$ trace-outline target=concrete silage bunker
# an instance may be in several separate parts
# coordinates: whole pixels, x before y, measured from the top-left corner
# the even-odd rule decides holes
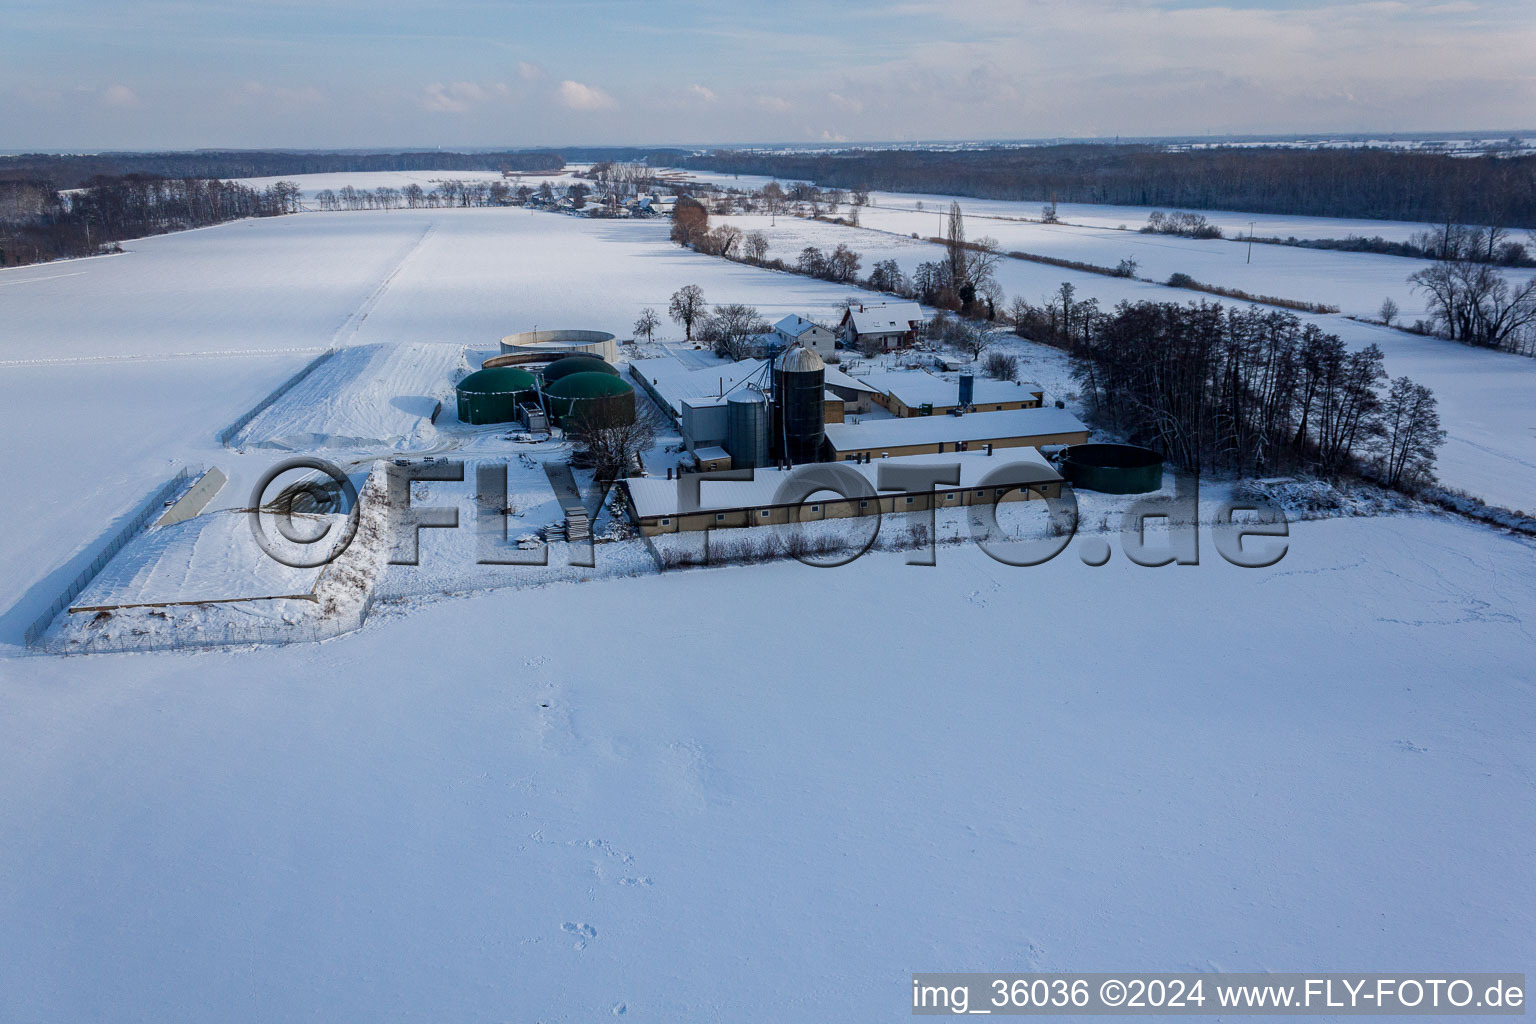
[[[1066,447],[1059,464],[1060,472],[1074,487],[1112,494],[1131,494],[1158,491],[1162,488],[1163,457],[1154,450],[1135,445],[1108,443],[1086,443]]]
[[[536,400],[538,385],[536,378],[526,370],[510,366],[474,371],[455,386],[458,417],[463,424],[478,425],[512,422],[518,420],[518,406],[523,402]]]

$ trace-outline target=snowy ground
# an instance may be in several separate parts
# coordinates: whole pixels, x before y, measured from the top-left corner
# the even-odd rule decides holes
[[[356,345],[338,351],[242,429],[230,443],[237,448],[251,445],[304,451],[334,447],[411,449],[429,445],[437,435],[432,420],[440,405],[454,403],[453,379],[466,369],[463,345],[414,343],[397,345]]]
[[[1185,209],[1203,215],[1230,237],[1247,236],[1252,224],[1254,234],[1260,237],[1314,239],[1379,236],[1392,241],[1404,241],[1417,232],[1437,225],[1398,221],[1298,216],[1219,210]],[[874,210],[925,213],[934,230],[920,230],[923,235],[938,235],[938,216],[954,201],[960,202],[970,216],[980,219],[1040,220],[1044,201],[988,200],[965,196],[876,191],[871,193]],[[1172,207],[1161,208],[1102,204],[1060,203],[1057,207],[1058,219],[1067,224],[1109,229],[1127,228],[1133,231],[1144,225],[1155,208],[1171,213]],[[759,190],[774,179],[760,176],[738,176],[690,170],[685,174],[702,182],[745,191]],[[977,234],[995,234],[994,223]]]
[[[304,215],[132,242],[126,255],[0,273],[0,416],[11,471],[0,548],[12,595],[0,621],[0,1019],[157,1021],[322,1019],[867,1021],[906,1018],[911,970],[1347,969],[1365,964],[1536,971],[1532,835],[1536,561],[1529,543],[1438,516],[1401,515],[1294,523],[1287,556],[1271,570],[1233,568],[1203,535],[1199,567],[1137,568],[1115,548],[1106,567],[1084,565],[1088,535],[1044,567],[1011,570],[966,544],[942,546],[932,569],[885,551],[832,571],[785,563],[655,574],[643,540],[595,544],[596,566],[482,570],[473,565],[473,483],[426,485],[422,498],[461,508],[460,531],[424,531],[420,569],[388,569],[367,626],[328,643],[189,654],[22,657],[19,634],[142,498],[184,463],[216,464],[230,476],[213,509],[239,507],[279,452],[222,448],[213,436],[327,345],[443,342],[480,349],[535,323],[615,331],[689,282],[713,300],[829,317],[846,289],[688,254],[665,242],[665,224],[599,222],[507,209]],[[1525,370],[1445,343],[1417,342],[1444,360],[1437,386],[1452,434],[1488,429],[1490,484],[1529,488],[1532,475],[1499,468],[1531,452]],[[487,430],[452,437],[465,457],[510,459],[509,493],[532,521],[552,518],[540,470],[518,460],[553,454]],[[1064,391],[1061,356],[1033,348],[1023,375]],[[379,453],[339,450],[334,457],[359,476]]]
[[[326,645],[196,657],[134,656],[1,662],[8,712],[0,722],[0,903],[10,927],[0,978],[7,1020],[190,1018],[215,1005],[222,1020],[450,1018],[589,1021],[623,1008],[630,1020],[901,1020],[912,969],[1323,969],[1369,962],[1536,970],[1536,905],[1530,891],[1533,780],[1530,608],[1536,605],[1530,548],[1480,529],[1420,518],[1301,523],[1278,568],[1085,566],[1071,552],[1039,569],[1009,570],[969,547],[941,549],[936,569],[877,554],[837,571],[783,564],[498,592],[418,607]],[[896,593],[921,614],[881,616]],[[749,620],[704,610],[760,608]]]

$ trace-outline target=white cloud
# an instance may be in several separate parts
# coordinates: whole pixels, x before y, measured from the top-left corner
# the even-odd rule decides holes
[[[846,112],[857,114],[864,110],[864,103],[858,99],[844,96],[836,92],[828,92],[827,98],[835,107]]]
[[[714,103],[717,97],[714,91],[707,87],[699,84],[691,84],[688,88],[689,93],[693,96],[707,103]]]
[[[616,106],[614,99],[601,89],[571,80],[564,80],[560,84],[558,91],[559,100],[567,109],[586,111],[610,109]]]
[[[792,109],[792,105],[786,100],[781,97],[770,95],[763,95],[756,98],[758,107],[770,113],[786,113]]]
[[[517,68],[519,78],[526,82],[536,81],[545,77],[545,69],[537,63],[519,60]]]
[[[129,87],[120,83],[107,86],[102,93],[102,99],[105,104],[112,107],[127,108],[138,107],[140,103],[139,96]]]
[[[508,99],[512,93],[504,83],[482,84],[470,82],[456,82],[451,84],[431,83],[425,87],[421,105],[427,110],[451,113],[462,113],[475,106],[497,99]]]

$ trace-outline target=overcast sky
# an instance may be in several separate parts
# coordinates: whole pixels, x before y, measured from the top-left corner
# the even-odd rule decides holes
[[[1239,0],[1219,5],[1183,0],[921,0],[905,3],[697,0],[418,0],[238,0],[0,0],[0,149],[255,147],[388,147],[910,140],[1533,128],[1536,124],[1536,0]]]

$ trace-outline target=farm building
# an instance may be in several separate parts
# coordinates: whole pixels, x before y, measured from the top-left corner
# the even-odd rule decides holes
[[[786,349],[793,345],[798,344],[815,352],[825,360],[831,357],[836,348],[836,335],[832,330],[796,314],[791,314],[781,319],[773,325],[773,332],[781,341],[780,348]]]
[[[646,536],[711,529],[763,526],[997,502],[1056,497],[1061,493],[1062,477],[1035,449],[1026,448],[990,457],[980,452],[886,459],[840,467],[858,473],[869,485],[863,496],[837,497],[824,490],[797,502],[791,488],[781,491],[795,474],[776,470],[758,470],[751,481],[698,481],[697,509],[683,505],[689,487],[680,480],[636,478],[623,481],[632,517]],[[951,466],[960,464],[959,483],[909,491],[879,491],[879,466]]]
[[[963,395],[964,383],[950,381],[926,372],[884,373],[866,375],[861,381],[875,389],[873,401],[899,417],[944,414],[967,407],[975,411],[1002,411],[1041,407],[1045,393],[1039,384],[972,378],[969,401]]]
[[[872,304],[855,304],[845,311],[838,330],[842,344],[850,349],[887,351],[905,347],[916,340],[916,330],[926,320],[920,306],[914,302],[900,302]]]
[[[1090,431],[1078,418],[1065,410],[1047,407],[940,416],[870,419],[857,423],[830,423],[824,428],[830,457],[833,461],[929,454],[973,450],[989,444],[996,448],[1034,447],[1083,443]]]

